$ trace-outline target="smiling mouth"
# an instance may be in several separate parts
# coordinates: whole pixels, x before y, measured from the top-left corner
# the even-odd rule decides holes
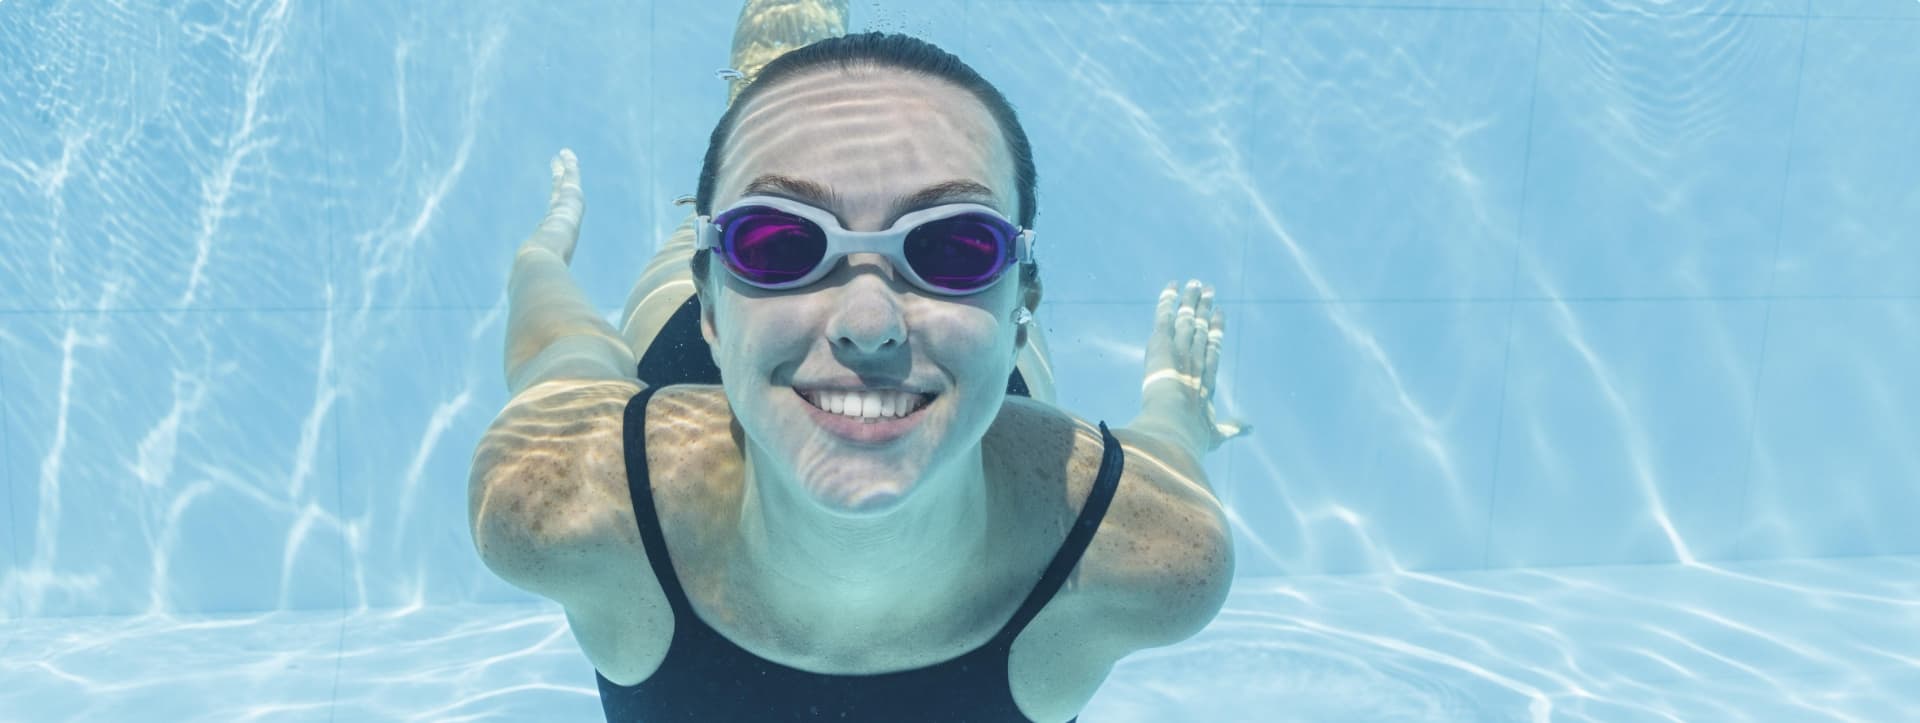
[[[869,423],[873,423],[906,417],[925,408],[938,395],[898,391],[806,390],[795,388],[795,393],[811,405],[820,410]]]

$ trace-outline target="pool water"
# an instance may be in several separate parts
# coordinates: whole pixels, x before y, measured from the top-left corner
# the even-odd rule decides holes
[[[1041,308],[1064,409],[1118,426],[1133,418],[1155,294],[1174,278],[1213,282],[1229,321],[1216,406],[1256,430],[1206,458],[1209,480],[1233,516],[1238,576],[1224,612],[1196,638],[1122,660],[1081,721],[1905,720],[1920,705],[1920,275],[1920,0],[854,0],[852,27],[912,32],[954,51],[1007,93],[1031,136],[1039,168]],[[467,526],[467,466],[478,437],[507,399],[500,368],[510,254],[545,209],[548,159],[563,146],[579,153],[589,209],[574,271],[591,300],[614,316],[657,241],[680,223],[708,132],[720,113],[736,3],[197,0],[169,4],[0,1],[0,720],[596,720],[594,676],[555,605],[508,586],[479,564]]]
[[[1901,720],[1911,716],[1920,686],[1920,556],[1694,565],[1641,566],[1261,578],[1240,580],[1219,619],[1193,640],[1125,658],[1081,716],[1097,721],[1356,721]],[[597,690],[559,609],[551,604],[456,604],[359,612],[311,611],[224,615],[55,618],[15,621],[0,666],[0,707],[18,720],[594,720],[600,713]]]

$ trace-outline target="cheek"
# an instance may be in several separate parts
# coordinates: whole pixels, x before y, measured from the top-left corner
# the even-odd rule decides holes
[[[939,333],[928,335],[927,342],[931,350],[950,365],[984,373],[996,371],[1010,360],[1013,347],[1012,335],[983,310],[974,309],[963,318],[952,319],[950,323],[941,325]]]
[[[733,372],[738,375],[752,370],[769,357],[769,350],[777,349],[791,342],[796,334],[794,323],[783,323],[774,310],[752,307],[752,300],[734,298],[722,301],[715,318],[717,344],[715,348],[716,363],[724,372]],[[743,375],[740,379],[757,378],[757,375]]]

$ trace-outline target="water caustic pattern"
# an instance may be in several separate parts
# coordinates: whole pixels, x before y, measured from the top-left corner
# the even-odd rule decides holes
[[[1182,720],[1283,722],[1356,721],[1882,721],[1906,719],[1920,677],[1920,557],[1742,563],[1719,566],[1651,566],[1242,580],[1213,626],[1183,645],[1143,652],[1121,662],[1081,718],[1125,723]],[[354,614],[299,612],[209,619],[172,617],[35,619],[14,624],[0,670],[0,709],[22,720],[591,720],[600,713],[590,669],[577,652],[560,611],[547,605],[446,605]]]
[[[1085,720],[1889,720],[1920,707],[1920,561],[1920,374],[1920,83],[1920,3],[1913,0],[1435,0],[1219,2],[849,2],[852,27],[915,31],[956,51],[1007,92],[1027,125],[1040,167],[1039,253],[1060,403],[1085,418],[1125,421],[1137,410],[1142,338],[1159,286],[1171,277],[1212,280],[1239,339],[1220,369],[1220,412],[1258,427],[1206,461],[1234,520],[1241,582],[1224,615],[1196,640],[1123,660]],[[544,208],[547,160],[562,146],[577,150],[594,196],[575,272],[592,301],[614,314],[658,241],[680,222],[707,133],[722,107],[736,3],[409,3],[204,0],[161,6],[0,1],[0,679],[0,719],[461,719],[595,716],[591,673],[558,614],[483,569],[466,526],[468,455],[505,396],[499,380],[509,257]]]

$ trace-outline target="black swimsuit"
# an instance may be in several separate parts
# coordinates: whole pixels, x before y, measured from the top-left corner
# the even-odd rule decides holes
[[[1104,457],[1091,492],[1066,539],[1017,611],[988,643],[952,659],[922,668],[871,675],[830,675],[804,671],[761,658],[733,643],[704,622],[691,606],[675,574],[654,505],[645,452],[645,414],[647,402],[662,383],[646,375],[647,361],[640,366],[649,387],[633,397],[626,408],[624,434],[629,487],[638,527],[651,567],[667,598],[676,623],[665,659],[650,677],[633,686],[621,686],[595,674],[608,721],[865,721],[947,721],[977,723],[1028,722],[1015,704],[1010,687],[1008,660],[1014,640],[1058,591],[1083,554],[1103,518],[1121,475],[1123,456],[1119,444],[1102,422]],[[645,357],[651,361],[662,344],[657,341]],[[701,342],[697,356],[712,366]]]

